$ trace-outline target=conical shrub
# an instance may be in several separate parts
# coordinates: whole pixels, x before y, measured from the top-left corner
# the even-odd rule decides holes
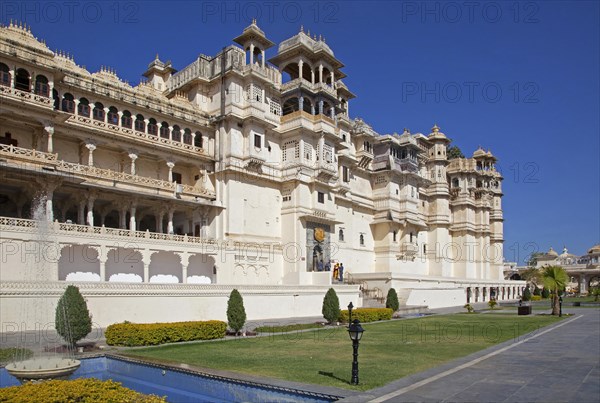
[[[324,298],[323,302],[322,313],[324,318],[330,323],[336,322],[340,315],[340,306],[338,297],[334,289],[330,288],[327,292]]]
[[[85,301],[77,286],[69,285],[59,300],[56,308],[55,317],[55,327],[57,332],[69,345],[74,347],[78,341],[82,339],[90,333],[92,329],[92,318],[90,314]]]
[[[244,327],[246,320],[246,314],[243,302],[243,298],[237,289],[233,289],[229,297],[227,309],[227,314],[228,324],[231,330],[237,333]]]

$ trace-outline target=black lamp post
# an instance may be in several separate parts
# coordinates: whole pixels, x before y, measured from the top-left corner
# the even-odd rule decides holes
[[[358,353],[359,341],[361,340],[364,330],[360,324],[359,320],[356,319],[349,325],[348,332],[353,344],[353,352],[352,373],[351,384],[358,385],[359,381],[358,374]]]
[[[562,317],[562,303],[563,301],[562,296],[563,295],[559,296],[559,317]]]
[[[353,307],[354,307],[352,302],[350,302],[348,306],[349,318],[348,322],[349,324],[352,323],[352,313]]]

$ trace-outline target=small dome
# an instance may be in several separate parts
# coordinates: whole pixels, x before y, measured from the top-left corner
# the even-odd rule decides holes
[[[483,157],[487,157],[488,155],[480,146],[473,154],[473,158]]]
[[[598,244],[589,249],[588,254],[599,253],[600,253],[600,244]]]
[[[558,257],[558,254],[551,246],[549,250],[547,253],[547,255],[554,256]]]
[[[426,137],[431,140],[441,140],[445,142],[445,143],[449,143],[450,141],[446,136],[445,134],[441,132],[439,127],[435,123],[431,130],[433,131]]]

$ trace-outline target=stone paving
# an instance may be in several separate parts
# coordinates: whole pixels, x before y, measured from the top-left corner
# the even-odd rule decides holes
[[[566,308],[564,313],[574,313],[574,316],[552,326],[516,340],[512,340],[430,370],[401,379],[380,388],[346,398],[346,402],[544,402],[600,402],[600,309],[590,308]]]

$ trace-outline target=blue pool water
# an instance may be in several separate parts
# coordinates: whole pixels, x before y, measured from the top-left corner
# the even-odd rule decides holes
[[[340,398],[335,396],[318,394],[291,389],[272,387],[265,385],[205,374],[199,374],[181,369],[176,369],[159,365],[142,363],[118,357],[104,357],[82,359],[80,368],[72,375],[71,379],[92,377],[103,380],[111,379],[120,383],[124,386],[142,393],[165,396],[169,402],[296,402],[331,402]],[[19,384],[18,380],[9,374],[4,368],[0,368],[0,387],[14,386]]]

